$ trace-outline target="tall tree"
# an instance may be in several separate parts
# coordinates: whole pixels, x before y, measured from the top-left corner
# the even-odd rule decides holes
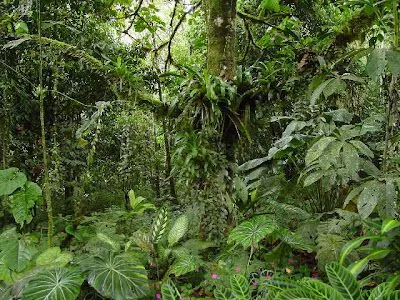
[[[207,33],[208,43],[207,68],[210,74],[222,77],[223,78],[228,81],[233,79],[235,75],[236,67],[235,51],[236,41],[236,0],[206,0],[206,7]]]

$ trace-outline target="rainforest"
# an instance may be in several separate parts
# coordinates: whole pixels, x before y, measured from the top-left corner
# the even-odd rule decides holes
[[[0,0],[0,300],[194,299],[243,300],[400,300],[400,29],[399,0]]]

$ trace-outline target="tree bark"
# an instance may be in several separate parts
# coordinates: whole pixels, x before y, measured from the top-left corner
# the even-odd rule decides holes
[[[211,75],[219,76],[228,81],[233,80],[236,72],[236,61],[235,57],[236,51],[236,0],[206,0],[206,7],[207,35],[208,40],[207,69]]]

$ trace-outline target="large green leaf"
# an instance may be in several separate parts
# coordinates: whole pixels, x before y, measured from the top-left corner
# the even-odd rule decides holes
[[[325,98],[327,98],[334,94],[341,93],[345,91],[347,86],[343,79],[337,78],[332,79],[334,80],[329,81],[329,82],[323,90],[323,95],[324,93]]]
[[[394,76],[396,76],[400,75],[400,51],[394,50],[388,50],[386,56],[388,63],[388,67],[391,72]]]
[[[326,171],[324,170],[319,170],[315,172],[313,172],[307,176],[304,180],[303,185],[305,187],[309,186],[322,178],[326,173]]]
[[[168,272],[169,274],[173,274],[177,277],[196,270],[197,269],[202,265],[203,265],[203,262],[200,257],[196,255],[192,255],[188,254],[189,255],[184,255],[178,258],[171,266]]]
[[[37,250],[36,248],[26,244],[23,239],[13,239],[15,238],[9,240],[8,239],[6,243],[2,242],[0,246],[0,258],[2,262],[3,262],[5,266],[13,271],[20,272],[24,270],[28,266],[32,259],[35,254],[36,254]]]
[[[279,0],[262,0],[261,4],[260,5],[261,8],[267,10],[275,12],[279,12],[280,11],[280,7]]]
[[[368,300],[380,300],[384,299],[385,296],[389,294],[394,290],[393,286],[389,283],[387,282],[383,282],[385,283],[380,284],[373,289],[370,294],[368,298]]]
[[[180,296],[179,292],[171,280],[168,281],[162,284],[161,289],[162,299],[165,300],[175,300],[180,299]]]
[[[189,220],[187,214],[183,214],[176,220],[174,224],[170,230],[168,234],[168,240],[169,246],[172,246],[178,242],[186,233],[188,229],[189,224]]]
[[[247,171],[251,170],[260,166],[267,161],[271,159],[267,157],[264,158],[260,158],[252,160],[249,161],[243,164],[238,167],[238,171],[244,172]]]
[[[135,299],[148,295],[148,283],[146,271],[143,266],[138,265],[127,256],[123,255],[116,255],[112,253],[108,253],[101,257],[98,256],[91,258],[84,262],[84,268],[89,271],[87,282],[93,287],[104,297],[109,297],[116,300]]]
[[[311,290],[307,290],[303,288],[295,288],[293,289],[289,289],[281,292],[276,296],[275,300],[320,300]]]
[[[382,189],[382,196],[378,204],[378,211],[379,215],[382,219],[386,219],[395,218],[397,214],[397,194],[395,185],[393,180],[387,178],[386,183]]]
[[[367,74],[373,79],[377,79],[384,71],[386,66],[386,51],[383,49],[375,48],[368,58],[366,69]]]
[[[349,171],[349,173],[353,173],[358,171],[359,169],[359,156],[357,151],[355,147],[348,143],[343,144],[343,149],[342,158],[344,163],[346,167]]]
[[[33,279],[29,281],[26,287],[23,288],[22,293],[22,300],[75,300],[80,292],[80,288],[84,279],[81,273],[77,271],[64,268],[56,268],[58,269],[45,270],[35,275]]]
[[[326,265],[326,271],[329,281],[333,288],[339,291],[346,300],[361,300],[361,292],[360,288],[356,279],[347,269],[340,265],[336,263],[333,263]]]
[[[242,246],[246,248],[251,246],[255,246],[263,239],[269,234],[275,231],[278,227],[275,221],[270,219],[265,216],[256,216],[249,220],[242,223],[233,229],[228,238],[228,244],[233,242],[244,245]]]
[[[315,142],[307,152],[305,159],[305,162],[307,166],[320,157],[331,142],[332,142],[336,139],[333,137],[324,137]]]
[[[400,291],[394,291],[394,292],[387,294],[382,297],[382,300],[400,300]]]
[[[214,291],[214,298],[217,300],[228,300],[232,299],[232,295],[231,290],[228,289],[224,287],[218,286]]]
[[[354,199],[363,191],[364,187],[364,185],[363,185],[356,187],[352,189],[346,198],[343,205],[343,209]]]
[[[388,232],[395,228],[400,227],[400,221],[391,219],[389,220],[384,220],[383,225],[382,223],[381,233],[383,234]]]
[[[372,181],[364,186],[364,188],[360,194],[357,201],[357,205],[358,213],[360,214],[361,218],[365,219],[370,216],[370,215],[374,210],[379,200],[383,196],[384,190],[385,185],[377,181]]]
[[[10,196],[10,203],[11,211],[13,215],[16,222],[22,226],[26,223],[30,223],[33,217],[31,211],[35,204],[42,204],[42,191],[40,187],[35,183],[31,182],[27,182],[24,187],[16,192]]]
[[[247,279],[244,275],[238,274],[236,274],[230,277],[230,284],[233,295],[233,299],[244,300],[246,300],[251,299],[250,294],[250,287]]]
[[[332,121],[339,122],[347,123],[347,124],[351,123],[352,119],[353,119],[354,115],[347,110],[345,109],[337,109],[339,110],[328,111],[330,112],[326,112],[323,114],[332,118]]]
[[[8,168],[10,169],[0,170],[0,196],[9,195],[13,193],[16,189],[23,187],[27,180],[26,176],[16,168]]]
[[[359,152],[370,158],[372,158],[374,157],[374,153],[369,149],[369,147],[362,142],[358,140],[352,140],[350,141],[349,141],[353,146],[357,148]]]
[[[313,106],[315,105],[317,101],[320,97],[324,90],[331,82],[335,80],[335,78],[331,78],[321,83],[313,92],[310,99],[310,105]]]
[[[155,209],[155,206],[152,204],[147,202],[143,202],[146,200],[145,198],[140,196],[138,197],[136,197],[134,191],[132,190],[130,190],[128,194],[129,196],[130,204],[133,212],[138,213],[143,213],[145,210],[150,209]]]
[[[169,217],[168,210],[164,207],[162,208],[161,208],[157,215],[157,217],[153,225],[152,232],[152,241],[154,244],[158,244],[161,239],[163,238],[166,231],[166,228],[168,224]]]
[[[53,247],[47,249],[39,255],[36,259],[36,265],[41,266],[46,266],[50,265],[54,267],[63,267],[67,265],[72,259],[73,257],[71,253],[66,252],[62,253],[60,248],[58,247]]]
[[[0,300],[11,300],[13,299],[12,294],[12,285],[8,285],[5,283],[1,281],[0,282]]]
[[[333,300],[331,299],[340,300],[344,300],[343,296],[335,289],[329,285],[317,280],[307,279],[300,282],[301,286],[305,288],[316,296],[316,299]]]
[[[360,260],[355,262],[348,267],[348,269],[353,275],[357,277],[365,268],[368,264],[370,260],[377,259],[381,259],[385,257],[393,251],[390,249],[377,249],[368,255],[364,258]]]
[[[370,239],[379,239],[379,236],[375,236],[369,235],[371,236],[363,236],[352,240],[346,243],[344,247],[342,249],[340,255],[339,263],[342,264],[343,264],[347,256],[353,251],[362,245],[363,242]]]

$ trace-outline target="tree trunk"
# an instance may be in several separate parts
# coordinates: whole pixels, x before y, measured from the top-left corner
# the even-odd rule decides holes
[[[235,76],[236,70],[236,61],[235,57],[236,51],[236,0],[206,0],[206,7],[207,35],[208,40],[207,69],[211,75],[219,76],[228,81],[232,80]]]

